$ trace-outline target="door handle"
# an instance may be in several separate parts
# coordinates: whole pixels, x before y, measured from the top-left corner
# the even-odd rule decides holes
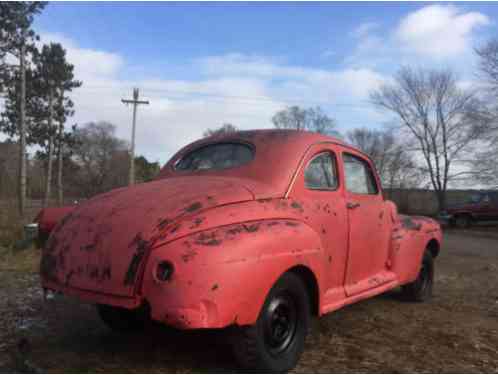
[[[360,207],[360,203],[356,202],[348,202],[347,205],[346,205],[348,209],[354,209]]]

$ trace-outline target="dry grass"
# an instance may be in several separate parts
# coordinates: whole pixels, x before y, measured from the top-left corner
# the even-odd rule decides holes
[[[12,247],[0,247],[0,272],[18,272],[26,274],[30,274],[37,273],[38,271],[40,259],[40,250],[32,246],[27,249],[21,250],[16,250]]]
[[[15,242],[22,239],[23,235],[23,220],[19,214],[14,202],[10,201],[0,202],[0,247],[12,247]]]

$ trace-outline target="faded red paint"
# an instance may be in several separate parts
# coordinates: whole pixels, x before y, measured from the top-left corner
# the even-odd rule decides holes
[[[440,226],[431,219],[398,215],[395,205],[383,199],[381,190],[377,195],[350,194],[344,189],[343,152],[361,157],[371,164],[366,156],[336,139],[306,132],[268,130],[237,133],[203,139],[184,148],[165,165],[157,181],[116,190],[96,197],[72,209],[56,226],[43,252],[41,271],[43,287],[75,296],[89,302],[133,308],[147,302],[153,319],[181,328],[219,328],[234,324],[244,325],[254,323],[268,292],[277,279],[290,268],[299,267],[308,269],[316,280],[318,313],[322,314],[415,280],[418,273],[423,252],[431,241],[438,247],[441,241]],[[220,141],[246,142],[255,147],[255,160],[240,167],[218,171],[177,172],[172,167],[187,152],[205,144]],[[314,155],[327,150],[336,154],[340,187],[334,191],[308,190],[304,184],[304,168]],[[156,278],[156,266],[166,260],[174,266],[173,277],[166,282]]]

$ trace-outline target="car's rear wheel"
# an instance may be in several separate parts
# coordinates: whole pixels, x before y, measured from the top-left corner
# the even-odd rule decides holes
[[[428,248],[424,254],[417,279],[413,282],[402,286],[402,297],[406,300],[417,302],[424,302],[432,298],[434,277],[434,259],[431,252]]]
[[[106,305],[98,304],[97,309],[99,316],[106,325],[113,330],[120,332],[136,332],[144,329],[146,325],[150,320],[148,313],[145,308],[141,308],[132,310],[123,308]]]
[[[297,363],[304,348],[305,338],[309,329],[311,312],[308,293],[305,284],[296,274],[286,273],[278,280],[269,293],[266,299],[257,321],[253,326],[236,328],[233,346],[235,356],[240,364],[248,370],[257,370],[265,372],[283,372],[292,369]]]

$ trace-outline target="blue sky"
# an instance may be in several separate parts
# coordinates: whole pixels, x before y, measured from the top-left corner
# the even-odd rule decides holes
[[[203,131],[229,121],[244,129],[270,127],[272,114],[290,104],[305,106],[319,105],[337,121],[341,132],[361,126],[378,128],[390,120],[390,116],[373,108],[368,101],[368,93],[390,79],[401,65],[436,68],[453,68],[459,75],[463,87],[475,84],[476,60],[472,48],[497,34],[498,5],[489,3],[177,3],[50,3],[34,25],[44,42],[61,41],[84,84],[74,95],[76,106],[75,122],[106,120],[116,124],[120,137],[129,138],[131,111],[120,103],[120,97],[131,95],[132,87],[137,86],[151,102],[150,106],[140,108],[138,120],[137,151],[154,160],[165,162],[177,148],[201,136]]]

